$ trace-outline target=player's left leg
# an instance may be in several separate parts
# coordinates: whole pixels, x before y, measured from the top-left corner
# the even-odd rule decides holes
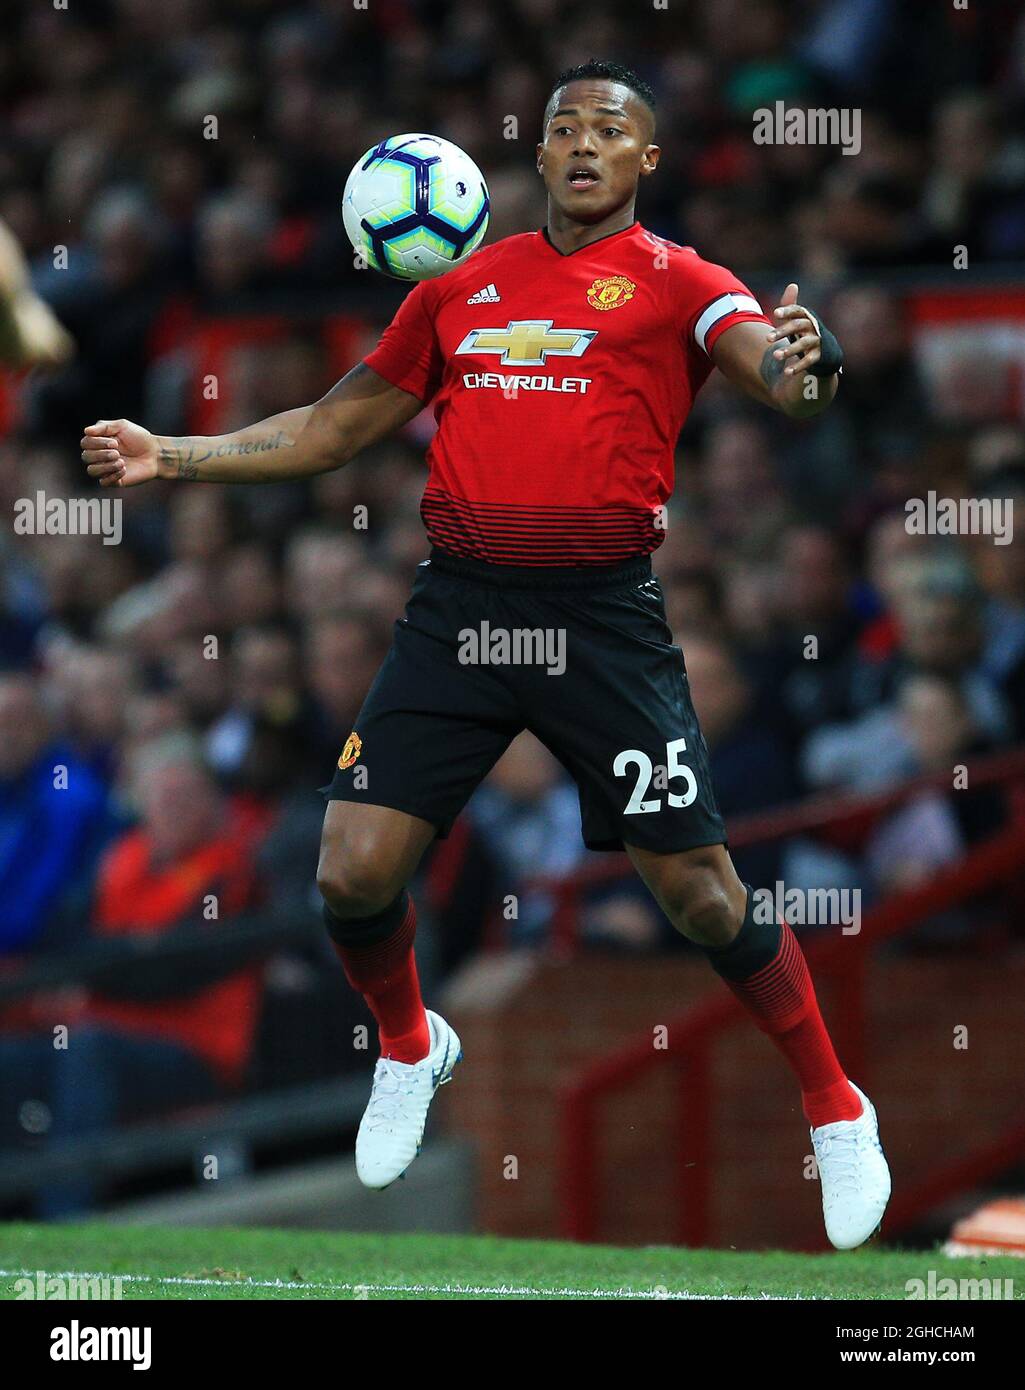
[[[750,890],[740,881],[725,846],[716,844],[664,855],[627,845],[625,849],[675,929],[702,949],[711,964],[765,1033],[772,1037],[793,1068],[801,1085],[804,1113],[812,1126],[856,1118],[863,1109],[840,1065],[823,1022],[803,953],[788,924],[756,920]]]
[[[671,642],[660,585],[647,568],[591,582],[586,594],[545,593],[524,604],[523,621],[534,628],[565,627],[564,673],[552,678],[534,668],[522,667],[517,681],[528,727],[568,766],[579,787],[584,840],[591,849],[625,848],[675,927],[696,942],[757,1023],[774,1040],[797,1074],[820,1168],[827,1229],[835,1246],[854,1246],[868,1237],[877,1225],[889,1193],[889,1176],[880,1150],[873,1108],[845,1077],[826,1031],[801,949],[786,923],[756,921],[751,892],[738,878],[725,847],[726,830],[715,800],[707,750],[692,704],[682,650]]]
[[[867,1097],[846,1078],[826,1029],[802,949],[786,921],[760,921],[754,912],[752,890],[740,882],[724,844],[662,854],[626,844],[630,858],[674,927],[703,950],[711,965],[786,1058],[797,1076],[819,1168],[827,1233],[837,1248],[853,1248],[877,1229],[890,1194],[889,1172],[880,1146],[875,1111]]]

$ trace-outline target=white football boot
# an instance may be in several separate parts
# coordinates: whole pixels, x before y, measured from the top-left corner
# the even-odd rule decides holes
[[[460,1040],[455,1032],[440,1015],[426,1009],[431,1042],[428,1056],[410,1065],[383,1056],[377,1062],[370,1099],[357,1134],[355,1152],[357,1174],[363,1185],[373,1189],[383,1189],[400,1177],[420,1151],[428,1110],[437,1088],[450,1080],[455,1065],[462,1057]]]
[[[854,1090],[863,1103],[863,1112],[856,1120],[835,1122],[812,1129],[811,1136],[820,1178],[826,1232],[833,1246],[842,1250],[852,1249],[862,1244],[878,1229],[891,1192],[890,1173],[881,1147],[875,1109],[861,1090],[851,1083]]]

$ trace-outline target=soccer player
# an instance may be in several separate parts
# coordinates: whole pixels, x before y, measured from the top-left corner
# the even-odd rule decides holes
[[[352,985],[363,994],[379,1025],[381,1055],[356,1143],[356,1167],[364,1184],[381,1189],[402,1175],[419,1150],[429,1103],[462,1054],[454,1029],[422,1004],[413,949],[416,913],[406,885],[432,839],[445,835],[474,789],[520,730],[531,729],[569,769],[579,789],[584,841],[591,849],[623,848],[675,927],[694,943],[792,1065],[819,1164],[827,1234],[837,1248],[856,1247],[878,1228],[891,1188],[873,1106],[843,1072],[825,1027],[801,949],[786,922],[761,923],[730,859],[679,647],[674,646],[650,558],[664,534],[663,509],[673,489],[674,446],[692,401],[714,366],[755,400],[797,419],[823,411],[836,392],[842,355],[836,341],[788,286],[770,324],[747,288],[724,268],[646,231],[634,217],[638,182],[656,173],[654,97],[646,83],[618,64],[593,61],[560,75],[546,106],[536,163],[548,193],[548,225],[481,249],[450,273],[412,289],[374,351],[318,402],[219,438],[160,438],[125,420],[88,426],[81,447],[90,474],[104,487],[127,487],[156,477],[217,482],[268,482],[329,472],[410,421],[430,401],[437,420],[421,514],[433,547],[328,787],[318,880],[328,931]],[[538,632],[555,639],[523,660]],[[496,633],[508,654],[494,659]],[[564,661],[548,659],[564,643]]]

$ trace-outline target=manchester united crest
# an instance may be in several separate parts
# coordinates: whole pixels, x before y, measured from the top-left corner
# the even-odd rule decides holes
[[[625,276],[598,277],[587,290],[587,300],[595,310],[605,311],[624,306],[634,295],[637,286]]]
[[[362,743],[359,735],[353,730],[346,742],[338,762],[339,769],[345,770],[354,765],[358,759],[362,749]]]

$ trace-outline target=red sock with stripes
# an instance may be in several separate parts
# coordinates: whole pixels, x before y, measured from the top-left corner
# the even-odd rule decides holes
[[[741,931],[729,947],[705,950],[713,965],[762,1030],[773,1040],[798,1076],[804,1113],[811,1127],[859,1117],[863,1105],[842,1070],[820,1012],[813,985],[801,947],[787,922],[758,923],[753,919],[752,894],[748,888],[748,905]]]
[[[419,1061],[430,1052],[430,1032],[421,995],[413,947],[416,924],[415,909],[412,898],[406,895],[407,905],[397,928],[389,935],[374,944],[356,946],[333,941],[334,948],[342,963],[349,983],[362,994],[378,1025],[381,1055],[406,1064]]]

